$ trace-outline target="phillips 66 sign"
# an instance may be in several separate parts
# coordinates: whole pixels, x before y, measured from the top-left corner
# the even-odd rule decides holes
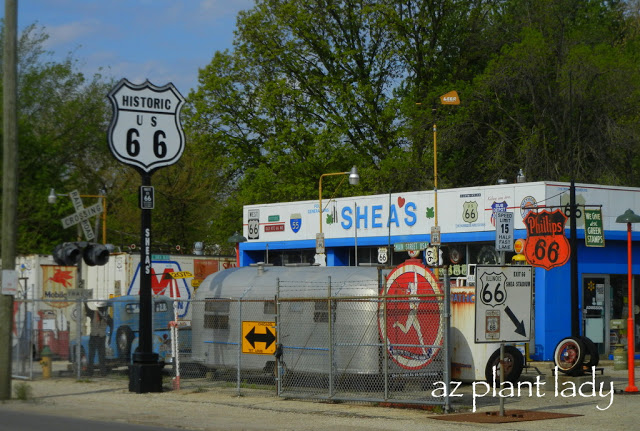
[[[108,132],[108,141],[111,152],[121,162],[135,167],[143,172],[149,173],[159,168],[171,165],[178,161],[184,151],[185,141],[179,117],[180,111],[185,101],[181,95],[171,83],[159,88],[148,81],[140,85],[133,84],[123,78],[108,95],[113,105],[114,113]]]

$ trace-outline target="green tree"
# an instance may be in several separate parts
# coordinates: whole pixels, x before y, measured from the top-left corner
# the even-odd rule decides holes
[[[447,90],[451,77],[462,80],[483,67],[479,59],[485,43],[479,30],[487,26],[486,2],[438,1],[262,0],[251,10],[240,14],[234,52],[217,53],[210,64],[200,72],[199,87],[189,98],[192,108],[188,126],[190,137],[219,157],[229,183],[229,198],[223,205],[230,210],[249,203],[315,199],[318,191],[318,180],[323,173],[346,171],[356,164],[361,172],[361,185],[357,188],[341,187],[336,195],[424,189],[432,185],[431,101]],[[339,183],[338,178],[328,178],[325,187],[333,192]],[[425,109],[415,104],[424,101]]]
[[[112,108],[106,96],[115,83],[95,74],[89,81],[77,69],[77,62],[70,56],[60,62],[47,61],[48,53],[41,48],[48,37],[43,29],[33,25],[26,28],[19,40],[19,79],[18,94],[19,138],[18,254],[50,253],[56,244],[77,239],[77,232],[75,228],[63,229],[60,219],[74,212],[70,199],[61,196],[55,205],[47,204],[47,197],[52,187],[58,194],[77,190],[83,195],[105,194],[107,198],[107,241],[122,246],[140,242],[140,216],[138,191],[141,181],[136,171],[116,160],[111,154],[106,141],[107,130],[112,117]],[[152,177],[156,184],[156,205],[153,228],[153,250],[175,250],[174,245],[180,245],[189,251],[194,241],[214,242],[215,236],[210,235],[216,187],[211,181],[211,169],[205,164],[212,159],[201,157],[195,147],[188,146],[179,164],[159,171]],[[95,203],[95,199],[85,198],[83,204],[87,206]],[[102,236],[96,231],[96,241],[102,242]],[[226,253],[233,251],[227,245],[225,236]]]
[[[33,25],[26,28],[19,38],[18,55],[18,123],[19,156],[18,179],[19,183],[18,212],[19,227],[17,253],[50,253],[53,244],[69,238],[69,234],[64,232],[59,219],[70,212],[70,203],[54,207],[48,206],[46,198],[51,187],[59,189],[71,187],[81,189],[94,185],[96,195],[101,183],[96,184],[102,170],[106,170],[104,151],[99,149],[103,135],[98,133],[105,124],[107,108],[101,97],[107,86],[98,75],[88,82],[81,73],[75,72],[75,63],[70,56],[61,62],[45,62],[46,53],[41,47],[48,37],[42,30]]]
[[[464,146],[471,145],[483,157],[465,165],[465,172],[491,172],[497,178],[513,178],[519,167],[523,168],[530,180],[571,180],[609,184],[639,185],[639,179],[636,173],[640,157],[638,117],[640,106],[640,85],[637,14],[630,14],[623,2],[556,0],[552,1],[506,1],[502,16],[495,22],[506,31],[507,40],[500,53],[494,56],[485,71],[474,79],[469,100],[469,120],[454,151],[463,151]],[[453,183],[464,184],[464,178],[459,175],[450,177]]]

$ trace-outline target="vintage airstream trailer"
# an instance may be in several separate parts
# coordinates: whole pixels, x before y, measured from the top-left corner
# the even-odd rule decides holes
[[[334,346],[356,334],[363,340],[358,346],[336,348],[333,359],[335,364],[345,372],[356,374],[378,374],[380,370],[380,339],[378,325],[378,291],[389,271],[371,267],[321,267],[317,266],[285,267],[259,264],[253,267],[233,268],[208,276],[201,284],[196,293],[196,304],[204,300],[204,306],[196,305],[192,319],[192,355],[189,361],[215,369],[235,368],[238,361],[238,343],[247,343],[247,330],[251,331],[251,325],[256,328],[253,333],[262,335],[267,342],[259,345],[269,352],[275,349],[275,339],[269,339],[269,334],[276,335],[275,320],[279,317],[278,340],[285,348],[284,359],[289,366],[308,372],[326,373],[330,332],[329,325],[333,326]],[[271,370],[275,362],[274,354],[257,354],[242,354],[241,363],[242,370]],[[333,317],[330,323],[327,296],[339,298],[370,298],[364,301],[355,301],[349,304],[337,301],[332,310]],[[282,299],[276,316],[275,297]],[[268,322],[268,328],[258,327],[264,322]],[[202,312],[195,312],[197,306]]]
[[[432,303],[427,320],[422,316],[424,338],[420,344],[428,344],[432,346],[417,353],[404,345],[401,330],[406,334],[418,332],[409,330],[410,301],[405,300],[395,309],[405,313],[404,320],[398,318],[393,322],[393,311],[385,314],[387,344],[384,340],[385,327],[380,306],[382,301],[380,293],[384,292],[394,268],[368,267],[273,266],[258,264],[251,267],[233,268],[210,275],[201,284],[196,293],[192,319],[192,354],[188,361],[210,369],[235,370],[239,361],[242,370],[272,372],[275,364],[274,351],[276,347],[276,319],[278,323],[277,342],[284,347],[283,360],[290,369],[313,373],[326,373],[330,363],[327,345],[336,346],[330,354],[334,367],[345,374],[380,375],[385,365],[390,373],[412,375],[441,374],[444,367],[444,324],[440,319],[442,312],[442,298],[422,300]],[[484,379],[488,361],[499,345],[495,344],[476,345],[473,341],[474,286],[451,287],[452,328],[450,342],[452,379],[466,381]],[[252,344],[247,353],[241,343],[250,342],[252,336],[260,348],[269,348],[262,352]],[[327,297],[337,298],[333,303],[330,322]],[[401,335],[391,340],[390,331]],[[389,342],[396,347],[388,350]],[[280,306],[276,309],[276,295]],[[435,293],[442,294],[441,286]],[[387,311],[394,307],[387,305]]]

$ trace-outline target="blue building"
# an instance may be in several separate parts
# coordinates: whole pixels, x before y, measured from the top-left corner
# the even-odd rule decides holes
[[[510,263],[516,253],[496,250],[496,213],[513,212],[514,239],[527,239],[527,230],[523,221],[530,212],[559,210],[569,214],[570,184],[558,182],[526,182],[476,187],[352,197],[322,200],[322,217],[320,213],[320,201],[307,201],[245,206],[243,214],[243,235],[248,240],[239,245],[241,267],[262,261],[276,265],[316,263],[332,266],[359,265],[397,265],[410,257],[402,244],[436,242],[439,227],[440,241],[446,251],[440,263],[447,265],[453,283],[464,285],[473,282],[473,265]],[[636,353],[640,350],[640,277],[633,275],[634,296],[628,299],[628,282],[627,224],[616,222],[616,218],[629,209],[640,215],[640,188],[576,184],[578,315],[581,334],[591,338],[602,355],[609,356],[617,344],[626,344],[626,340],[610,321],[618,319],[626,320],[629,304],[634,305]],[[553,360],[554,349],[560,340],[571,335],[571,266],[568,261],[563,265],[550,268],[535,267],[535,279],[533,320],[534,336],[530,346],[530,357],[536,360]],[[587,245],[585,231],[585,212],[600,210],[604,236]],[[632,233],[633,274],[640,274],[640,231]],[[435,259],[432,248],[428,247],[421,257]],[[565,237],[570,237],[569,221],[565,226]],[[631,230],[640,230],[640,225]]]

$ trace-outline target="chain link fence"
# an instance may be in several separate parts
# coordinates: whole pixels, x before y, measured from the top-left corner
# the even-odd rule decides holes
[[[167,297],[154,297],[152,332],[154,350],[164,363],[163,390],[211,388],[218,386],[234,386],[240,395],[247,388],[268,388],[280,397],[371,402],[395,401],[399,402],[450,406],[445,389],[450,379],[449,323],[448,288],[431,295],[419,294],[388,295],[377,285],[365,286],[331,282],[330,277],[326,283],[278,281],[276,296],[259,298],[208,298],[197,300],[173,300]],[[119,297],[108,300],[109,325],[104,340],[104,367],[99,364],[100,354],[97,348],[90,349],[95,358],[89,358],[90,321],[87,310],[95,310],[98,303],[93,300],[59,301],[15,300],[13,348],[13,375],[17,378],[40,378],[46,373],[43,354],[51,358],[50,374],[56,377],[85,378],[94,370],[93,377],[127,380],[131,354],[137,348],[139,331],[139,305],[136,297]],[[190,311],[184,320],[177,320],[175,309],[187,306]]]

